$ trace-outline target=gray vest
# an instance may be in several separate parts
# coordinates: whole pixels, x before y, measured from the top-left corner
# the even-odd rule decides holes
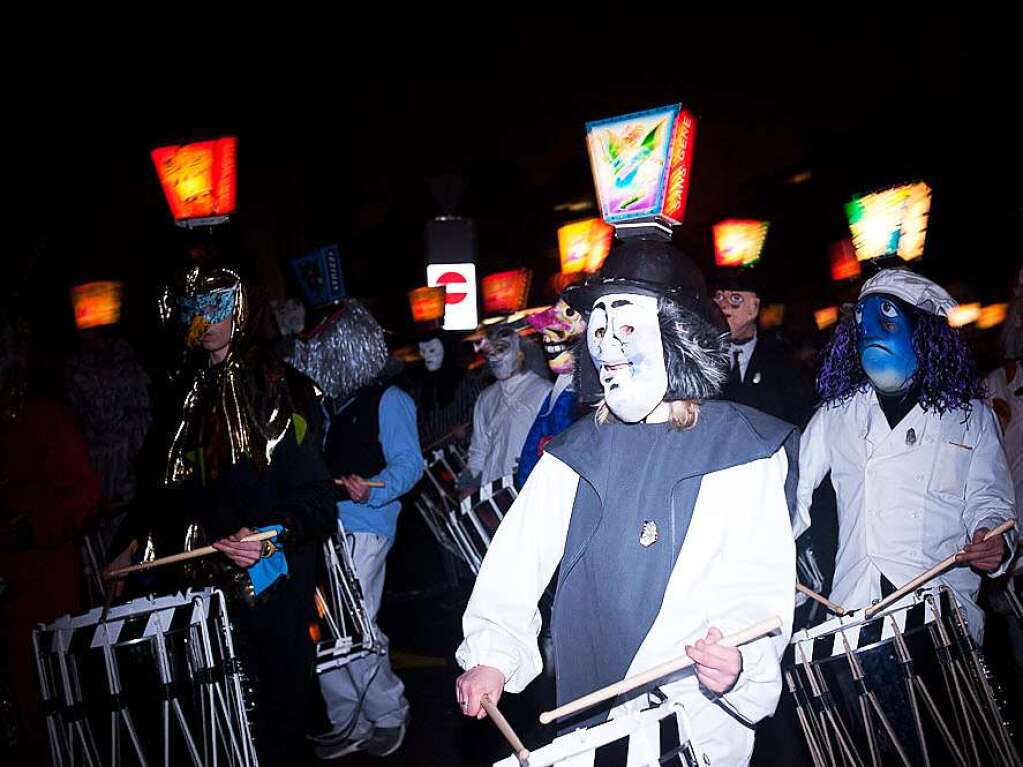
[[[703,402],[696,427],[682,432],[663,424],[595,424],[592,418],[583,418],[545,448],[580,475],[560,569],[552,620],[558,703],[563,703],[623,678],[660,610],[665,591],[690,524],[703,475],[771,456],[783,446],[788,456],[789,472],[785,487],[790,513],[794,507],[798,465],[798,431],[794,426],[747,407],[722,401]],[[610,709],[624,701],[617,699],[559,724],[563,730],[604,722]],[[640,536],[645,527],[647,543],[655,526],[658,541],[644,547]]]

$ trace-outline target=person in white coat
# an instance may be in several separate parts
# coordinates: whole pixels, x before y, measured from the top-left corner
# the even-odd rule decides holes
[[[473,432],[468,455],[468,475],[462,483],[467,491],[514,473],[524,444],[531,426],[552,387],[551,382],[527,368],[521,338],[510,325],[504,324],[488,329],[478,348],[484,355],[496,381],[481,392],[475,404],[473,416]]]
[[[715,400],[727,369],[726,340],[707,318],[704,282],[695,265],[667,243],[631,240],[614,248],[601,273],[563,296],[576,310],[588,313],[587,343],[577,364],[579,396],[604,395],[594,416],[583,418],[550,443],[491,543],[463,619],[465,637],[455,656],[465,672],[455,685],[458,702],[466,716],[483,718],[482,694],[496,702],[503,691],[521,692],[542,669],[537,640],[541,620],[536,603],[560,563],[552,626],[559,704],[683,654],[696,660],[694,670],[664,681],[660,692],[682,704],[688,726],[679,728],[678,738],[688,737],[716,765],[747,765],[753,744],[753,723],[774,712],[781,686],[779,663],[791,630],[795,565],[789,510],[794,501],[796,432],[790,425],[740,405]],[[650,706],[651,695],[633,693],[558,723],[562,731],[593,724]],[[735,649],[718,645],[721,637],[772,616],[782,618],[782,631]],[[657,731],[632,736],[656,750]],[[618,764],[635,764],[642,748],[631,748]]]
[[[797,535],[810,524],[810,503],[813,491],[830,470],[838,501],[839,541],[831,599],[847,609],[862,608],[888,594],[949,555],[963,549],[958,565],[937,579],[952,589],[965,611],[970,632],[980,641],[985,617],[975,601],[982,573],[1000,575],[1017,543],[1015,530],[982,543],[985,533],[1004,521],[1015,519],[1014,491],[994,414],[980,398],[983,390],[968,350],[956,330],[948,326],[947,315],[956,303],[942,287],[906,269],[885,269],[864,283],[855,311],[841,321],[825,353],[817,384],[822,402],[803,435],[800,447]]]

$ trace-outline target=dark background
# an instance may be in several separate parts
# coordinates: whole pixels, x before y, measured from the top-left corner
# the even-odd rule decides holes
[[[635,17],[592,10],[584,15],[488,21],[470,29],[452,25],[394,30],[352,24],[331,45],[299,44],[292,53],[285,31],[248,51],[228,51],[210,30],[207,52],[170,50],[158,39],[63,50],[52,72],[12,78],[8,106],[8,165],[14,202],[8,209],[9,289],[27,294],[55,333],[71,332],[68,286],[92,279],[118,279],[126,282],[125,329],[141,337],[155,322],[151,304],[158,283],[180,268],[189,238],[171,220],[148,155],[152,147],[230,133],[239,135],[238,215],[211,235],[226,254],[274,295],[297,294],[286,261],[320,244],[339,243],[350,293],[367,299],[398,340],[410,324],[405,291],[425,283],[423,235],[426,219],[443,212],[427,181],[440,175],[464,187],[452,212],[476,219],[480,274],[525,264],[534,270],[532,304],[552,299],[548,279],[557,270],[556,227],[596,211],[555,212],[557,204],[594,198],[584,141],[584,122],[681,100],[698,115],[693,186],[677,242],[703,265],[712,264],[711,223],[728,216],[755,216],[773,221],[761,264],[768,299],[788,303],[787,323],[809,322],[810,312],[846,296],[830,282],[826,246],[848,235],[842,204],[854,193],[921,178],[934,190],[923,271],[951,286],[961,299],[1006,301],[1023,243],[1020,136],[1016,107],[1020,93],[1019,22],[1014,16],[777,18],[663,17],[645,9]],[[809,181],[793,183],[792,176],[809,172]]]

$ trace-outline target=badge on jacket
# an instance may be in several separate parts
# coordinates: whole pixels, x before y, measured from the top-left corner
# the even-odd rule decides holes
[[[639,540],[640,545],[645,548],[651,546],[659,540],[659,534],[655,521],[645,520],[642,525]]]

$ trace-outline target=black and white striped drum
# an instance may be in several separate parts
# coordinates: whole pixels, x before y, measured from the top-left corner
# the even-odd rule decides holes
[[[963,614],[950,591],[944,588],[921,590],[898,606],[880,612],[868,619],[860,610],[793,634],[783,665],[784,682],[794,699],[799,720],[814,767],[841,765],[880,767],[884,765],[962,765],[1018,767],[1021,763],[1004,720],[984,659],[966,629]]]
[[[582,728],[558,737],[549,744],[529,753],[528,767],[707,767],[710,763],[690,736],[690,730],[684,709],[677,701],[669,700],[657,706],[625,714],[607,722],[587,728]],[[494,767],[521,767],[518,758],[514,755],[495,763]]]
[[[111,608],[105,616],[99,607],[79,616],[64,616],[35,630],[33,640],[52,762],[56,766],[170,765],[256,767],[257,757],[249,725],[253,696],[248,679],[237,656],[223,593],[206,589],[165,596],[137,599]]]

